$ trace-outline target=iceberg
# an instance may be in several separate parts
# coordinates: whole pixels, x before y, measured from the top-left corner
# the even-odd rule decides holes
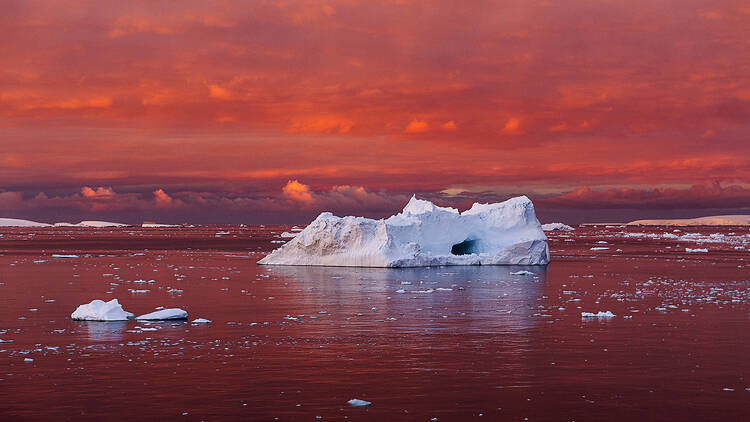
[[[353,399],[352,399],[347,402],[350,406],[355,407],[367,407],[371,405],[372,404],[371,402],[355,398]]]
[[[124,311],[116,298],[106,302],[97,299],[87,304],[80,305],[71,315],[72,320],[95,321],[122,321],[134,318],[134,314]]]
[[[571,226],[561,223],[557,222],[559,223],[553,223],[543,224],[541,228],[545,231],[573,231],[576,229]]]
[[[629,226],[746,226],[750,225],[750,215],[719,215],[717,216],[711,216],[688,219],[668,219],[646,220],[638,220],[626,223]]]
[[[180,225],[170,224],[165,224],[149,222],[144,222],[141,226],[141,227],[146,228],[171,228],[180,227]]]
[[[192,321],[193,324],[207,324],[212,322],[213,321],[203,318],[197,318]]]
[[[103,228],[110,227],[125,227],[129,226],[128,224],[111,222],[101,221],[82,221],[76,225],[78,226],[85,227]]]
[[[322,213],[294,238],[259,261],[258,264],[370,267],[416,267],[450,265],[547,265],[550,259],[547,239],[537,218],[531,200],[523,195],[500,203],[484,204],[475,203],[470,209],[460,213],[454,208],[437,206],[428,201],[417,199],[413,196],[401,213],[381,220],[349,216],[341,218],[329,212]]]
[[[54,224],[54,227],[76,227],[99,228],[122,227],[128,227],[128,224],[102,221],[91,220],[87,221],[82,221],[76,224],[69,223],[65,222],[59,222]]]
[[[47,227],[51,226],[50,224],[27,220],[10,218],[0,218],[0,227]]]
[[[136,317],[137,320],[154,320],[152,321],[161,320],[184,320],[188,318],[188,313],[182,309],[176,308],[170,308],[168,309],[164,309],[142,315]]]

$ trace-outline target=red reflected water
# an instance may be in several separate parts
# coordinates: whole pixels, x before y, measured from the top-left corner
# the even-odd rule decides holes
[[[0,352],[0,420],[100,420],[106,418],[138,420],[441,420],[748,420],[750,416],[750,281],[748,228],[692,228],[676,233],[664,228],[590,228],[550,235],[553,260],[549,267],[454,267],[395,270],[256,266],[255,261],[276,246],[284,226],[163,229],[2,229],[0,240],[0,326]],[[214,321],[208,325],[74,322],[68,316],[78,305],[96,298],[118,298],[127,310],[140,315],[160,306],[185,308],[192,319],[200,317]],[[615,318],[582,320],[581,312],[612,311]],[[370,408],[351,408],[346,402],[355,397],[373,402]],[[534,276],[512,275],[520,269],[529,269]],[[78,258],[52,258],[51,254],[74,254]],[[685,252],[688,247],[709,252]]]

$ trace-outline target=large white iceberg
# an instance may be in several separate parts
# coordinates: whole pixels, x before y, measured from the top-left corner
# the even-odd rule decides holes
[[[469,210],[460,213],[454,208],[436,206],[430,202],[412,197],[402,212],[386,219],[377,220],[360,217],[337,217],[327,211],[323,213],[293,239],[261,260],[258,264],[381,267],[409,267],[451,265],[546,265],[550,260],[547,239],[535,214],[532,202],[524,195],[500,203],[486,204],[475,203]]]
[[[124,311],[117,299],[113,299],[107,302],[98,299],[86,304],[81,305],[72,313],[71,318],[74,320],[97,321],[122,321],[134,318],[134,314]]]

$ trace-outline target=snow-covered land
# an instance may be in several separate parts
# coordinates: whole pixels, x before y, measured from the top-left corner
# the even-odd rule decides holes
[[[164,309],[153,312],[136,317],[136,319],[141,320],[183,320],[188,318],[188,313],[182,309],[176,308],[170,308],[168,309]]]
[[[76,225],[83,227],[98,227],[96,228],[105,227],[124,227],[129,226],[128,224],[111,222],[101,221],[82,221]]]
[[[107,302],[98,299],[86,304],[81,305],[71,314],[71,318],[75,320],[96,321],[122,321],[134,318],[134,314],[124,311],[117,299],[113,299]]]
[[[299,234],[297,233],[292,233],[284,231],[280,236],[282,238],[293,238],[297,236]]]
[[[260,264],[383,267],[406,267],[452,265],[545,265],[550,261],[547,239],[536,216],[532,202],[524,195],[500,203],[486,204],[475,203],[469,210],[459,213],[455,208],[439,207],[428,201],[412,198],[401,213],[381,220],[349,216],[341,218],[327,212],[320,214],[312,223],[286,244],[259,261]]]
[[[550,223],[546,224],[543,224],[541,228],[545,231],[573,231],[576,229],[571,226],[567,225],[563,223]]]
[[[0,218],[0,227],[49,227],[51,224],[37,222],[28,220],[9,218]]]
[[[722,215],[720,216],[711,216],[688,219],[676,219],[638,220],[627,223],[627,225],[655,226],[735,226],[733,225],[742,226],[750,225],[750,215]]]
[[[69,223],[65,222],[59,222],[54,224],[55,227],[86,227],[95,228],[118,227],[125,227],[129,226],[128,224],[111,222],[91,220],[89,221],[82,221],[76,224]]]

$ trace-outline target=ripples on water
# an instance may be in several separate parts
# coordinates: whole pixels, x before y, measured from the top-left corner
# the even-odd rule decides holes
[[[550,235],[553,261],[548,267],[456,267],[401,269],[306,267],[259,267],[254,262],[279,244],[270,243],[287,227],[225,227],[184,229],[3,229],[0,239],[0,385],[0,419],[122,419],[151,420],[431,420],[747,420],[750,415],[750,363],[750,273],[747,262],[750,237],[746,229],[687,229],[676,234],[663,228],[590,228]],[[142,314],[158,306],[186,308],[192,318],[212,319],[211,324],[126,322],[122,323],[73,322],[68,316],[80,303],[116,297],[130,313]],[[581,312],[612,311],[614,318],[581,318]],[[346,402],[354,397],[374,403],[368,408],[351,408]],[[71,254],[78,258],[52,258],[51,254]]]

